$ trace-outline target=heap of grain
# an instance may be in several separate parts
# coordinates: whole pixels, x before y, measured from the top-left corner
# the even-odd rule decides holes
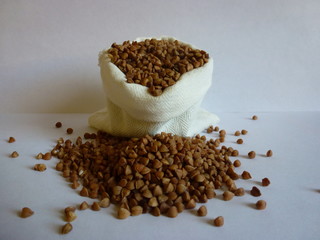
[[[149,212],[155,215],[166,214],[170,207],[176,206],[180,210],[194,208],[198,202],[203,203],[215,196],[215,189],[220,189],[224,184],[232,192],[238,191],[234,181],[239,178],[229,157],[238,155],[237,150],[223,146],[219,147],[219,141],[206,140],[205,136],[184,137],[163,133],[152,136],[147,135],[141,138],[125,138],[115,137],[102,132],[95,134],[85,134],[85,138],[91,138],[84,142],[79,136],[74,144],[69,140],[63,141],[62,138],[51,152],[61,160],[56,166],[57,170],[62,171],[64,177],[69,179],[75,189],[81,184],[83,185],[79,195],[108,200],[131,212],[137,206],[142,207],[144,213]]]

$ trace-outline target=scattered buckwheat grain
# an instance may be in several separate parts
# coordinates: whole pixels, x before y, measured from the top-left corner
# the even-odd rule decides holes
[[[206,206],[202,205],[204,206],[202,206],[198,209],[197,214],[199,216],[206,216],[207,214],[207,210]]]
[[[218,216],[220,217],[215,218],[213,222],[214,224],[214,226],[220,227],[224,225],[224,218],[222,216]]]
[[[22,208],[22,209],[20,214],[21,218],[26,218],[31,216],[35,213],[30,209],[31,208],[26,207]]]
[[[263,178],[262,181],[262,186],[264,186],[265,187],[270,185],[270,180],[267,178]]]
[[[260,200],[256,202],[256,208],[259,210],[264,210],[265,209],[267,204],[266,201],[262,200]]]
[[[257,187],[253,186],[250,192],[252,196],[257,197],[261,196],[261,192],[260,191]]]

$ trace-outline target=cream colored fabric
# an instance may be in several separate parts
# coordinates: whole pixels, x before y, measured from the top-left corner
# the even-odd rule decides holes
[[[176,84],[165,89],[162,95],[155,97],[148,93],[147,87],[137,84],[130,84],[126,82],[126,77],[110,60],[107,55],[106,50],[100,52],[99,61],[100,71],[104,89],[106,96],[106,107],[102,110],[95,113],[89,117],[89,125],[96,128],[117,136],[137,137],[149,134],[153,135],[162,132],[168,132],[182,136],[191,136],[202,131],[210,125],[216,124],[219,120],[217,116],[199,108],[201,103],[211,84],[213,68],[213,62],[212,57],[204,66],[190,71],[182,75]],[[176,40],[172,38],[165,38],[163,39]],[[144,40],[144,38],[140,38],[136,41]]]

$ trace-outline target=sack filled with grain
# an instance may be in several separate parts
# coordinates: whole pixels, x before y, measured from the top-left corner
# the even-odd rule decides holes
[[[113,44],[111,48],[102,51],[99,56],[99,63],[103,87],[106,94],[106,107],[89,117],[89,125],[95,128],[117,136],[138,137],[147,134],[153,135],[161,132],[165,132],[183,136],[191,136],[205,130],[209,125],[216,124],[219,120],[217,116],[200,108],[201,103],[212,82],[213,60],[207,53],[192,46],[172,38],[163,37],[158,39],[150,38],[139,38],[132,42],[126,41],[121,45]]]

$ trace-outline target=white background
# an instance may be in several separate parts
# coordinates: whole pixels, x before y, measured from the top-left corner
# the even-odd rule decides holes
[[[30,0],[20,1],[0,0],[0,160],[1,164],[0,183],[0,240],[63,239],[249,239],[273,240],[292,239],[297,240],[320,239],[320,177],[319,173],[320,113],[320,1],[316,0],[232,0],[194,1],[188,0],[140,1],[90,1],[60,0],[50,1]],[[254,178],[248,181],[238,180],[237,185],[245,188],[247,195],[228,202],[223,201],[219,190],[217,197],[207,202],[208,214],[205,218],[196,217],[195,211],[185,211],[176,218],[170,219],[164,216],[157,218],[147,214],[122,221],[115,218],[116,208],[112,206],[97,213],[89,210],[83,212],[77,211],[78,217],[73,224],[74,230],[65,237],[58,233],[64,223],[62,211],[66,206],[78,204],[85,200],[92,204],[93,199],[81,198],[54,169],[58,159],[47,161],[35,160],[36,153],[50,151],[58,137],[74,139],[90,129],[87,124],[87,118],[91,113],[104,107],[104,94],[97,65],[99,51],[110,46],[114,42],[120,43],[141,36],[158,36],[163,35],[173,36],[208,51],[215,60],[213,84],[202,104],[209,111],[219,114],[221,121],[219,126],[227,131],[225,146],[231,146],[239,150],[242,164],[237,173],[248,170]],[[261,199],[265,199],[268,205],[266,210],[258,211],[253,206],[258,199],[247,193],[254,184],[262,190]],[[19,211],[23,206],[28,206],[36,212],[30,219],[18,218]],[[234,130],[248,129],[248,135],[242,136],[244,144],[235,144]],[[212,224],[212,219],[220,215],[225,216],[225,226],[216,229]],[[47,164],[47,172],[39,173],[32,170],[35,163]],[[272,184],[264,189],[259,183],[263,177],[268,177]],[[253,161],[245,156],[253,149],[258,153]],[[269,148],[275,153],[271,159],[263,156]],[[8,156],[15,150],[21,155],[14,160]],[[63,121],[63,128],[57,130],[53,125],[58,121]],[[66,127],[74,127],[74,135],[66,135]],[[13,135],[17,141],[10,144],[6,140]],[[256,122],[249,118],[256,113],[259,118]],[[209,137],[218,137],[216,133]]]
[[[90,113],[104,107],[104,94],[102,90],[97,60],[99,51],[110,46],[114,42],[120,43],[125,40],[130,40],[140,36],[159,36],[164,35],[173,36],[208,51],[215,60],[215,67],[212,86],[202,105],[212,111],[240,112],[245,111],[308,111],[320,110],[320,83],[319,79],[320,53],[320,2],[316,0],[240,0],[216,1],[204,0],[200,1],[186,0],[168,1],[141,0],[133,1],[125,0],[93,1],[59,0],[51,1],[29,0],[0,0],[0,112],[74,113],[79,112]]]

